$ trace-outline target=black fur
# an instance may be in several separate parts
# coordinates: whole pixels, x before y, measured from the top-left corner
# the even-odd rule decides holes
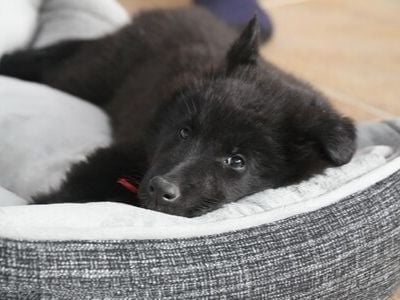
[[[89,158],[88,162],[74,166],[60,191],[37,197],[36,203],[68,202],[112,200],[125,202],[177,215],[196,216],[260,190],[293,184],[321,172],[327,167],[345,164],[350,160],[355,148],[355,130],[352,122],[335,111],[323,96],[308,85],[262,60],[258,54],[258,28],[256,19],[251,20],[240,36],[205,11],[197,8],[169,11],[156,11],[145,13],[135,18],[132,24],[112,35],[97,40],[64,42],[41,50],[25,50],[4,57],[0,64],[0,73],[47,84],[83,98],[104,108],[111,117],[115,142],[112,147],[100,150]],[[138,199],[115,183],[121,175],[133,175],[140,184]],[[171,188],[178,192],[176,201],[163,201]],[[245,166],[234,167],[231,162],[239,157],[245,160]],[[151,179],[160,176],[156,186]]]

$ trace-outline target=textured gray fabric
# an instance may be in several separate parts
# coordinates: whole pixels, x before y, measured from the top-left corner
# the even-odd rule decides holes
[[[185,239],[106,241],[63,241],[57,242],[0,240],[0,299],[309,299],[336,299],[367,300],[386,299],[400,281],[400,171],[384,180],[335,204],[313,212],[254,228],[213,236]]]

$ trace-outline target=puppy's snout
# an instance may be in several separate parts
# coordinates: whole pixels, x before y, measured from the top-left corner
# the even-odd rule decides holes
[[[160,176],[156,176],[151,179],[149,183],[149,193],[152,198],[157,201],[163,201],[172,202],[178,199],[180,195],[180,191],[178,186],[164,178]]]

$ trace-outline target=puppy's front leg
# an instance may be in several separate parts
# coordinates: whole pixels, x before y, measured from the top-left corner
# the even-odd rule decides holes
[[[113,201],[126,203],[134,205],[138,205],[137,194],[125,184],[129,184],[129,182],[134,185],[139,183],[145,171],[145,159],[143,151],[138,150],[141,148],[124,145],[119,145],[99,150],[89,157],[87,161],[74,165],[68,174],[66,180],[59,190],[45,195],[39,195],[34,198],[34,204],[44,204],[70,202],[81,203],[86,202],[109,201]]]
[[[57,44],[39,49],[30,49],[20,50],[13,53],[7,54],[0,58],[0,75],[8,76],[30,81],[39,82],[43,83],[47,75],[55,71],[62,71],[64,61],[72,56],[89,42],[78,40],[73,41],[69,41],[61,42]]]
[[[117,51],[108,51],[107,45],[109,36],[93,40],[76,40],[66,41],[53,45],[39,49],[29,49],[17,51],[13,53],[5,55],[0,58],[0,75],[3,75],[29,81],[45,84],[76,96],[100,106],[102,106],[112,99],[115,85],[121,81],[123,76],[123,72],[109,62],[112,62]],[[109,72],[111,68],[114,72]]]

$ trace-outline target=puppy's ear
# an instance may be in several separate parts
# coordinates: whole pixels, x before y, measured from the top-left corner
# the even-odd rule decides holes
[[[355,151],[356,147],[356,131],[353,122],[348,118],[344,117],[340,117],[340,119],[335,121],[330,124],[329,120],[326,124],[321,124],[317,130],[318,131],[317,138],[319,144],[322,148],[323,153],[326,157],[333,165],[338,166],[348,163],[351,159]]]
[[[237,67],[243,65],[256,65],[258,57],[259,39],[259,27],[256,15],[249,22],[237,40],[233,44],[229,50],[226,57],[227,63],[227,71],[228,73],[232,71]]]

